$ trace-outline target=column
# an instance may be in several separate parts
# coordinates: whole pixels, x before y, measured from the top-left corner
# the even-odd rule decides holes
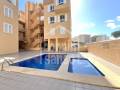
[[[51,51],[50,39],[48,39],[48,51]]]
[[[65,51],[67,51],[67,40],[65,40],[64,44],[65,42]]]
[[[71,40],[68,39],[68,51],[72,50],[71,49]]]
[[[56,38],[56,52],[58,52],[58,38]]]

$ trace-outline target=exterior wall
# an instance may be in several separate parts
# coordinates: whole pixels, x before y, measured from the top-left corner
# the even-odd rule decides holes
[[[17,0],[16,4],[17,2],[16,6],[6,0],[0,0],[0,54],[5,54],[18,52],[18,0]],[[12,24],[13,28],[13,33],[4,33],[3,30],[3,23],[7,23]],[[4,7],[8,7],[12,9],[13,11],[13,17],[12,18],[8,17],[5,17],[4,14]]]
[[[78,36],[77,36],[72,39],[72,47],[74,51],[82,51],[80,52],[85,51],[83,52],[87,51],[86,44],[91,43],[91,36],[87,34],[82,34]]]
[[[99,42],[97,43],[89,44],[88,47],[89,52],[90,52],[96,55],[101,57],[110,62],[119,66],[120,66],[120,40],[114,40],[112,41]]]
[[[80,35],[79,38],[79,42],[82,43],[86,44],[91,42],[91,38],[90,35]]]
[[[78,36],[77,36],[72,39],[73,42],[77,42],[81,43],[86,44],[91,42],[91,36],[86,34],[82,34]]]
[[[25,50],[26,48],[26,42],[25,37],[26,39],[25,34],[25,13],[21,11],[19,13],[19,19],[18,23],[20,24],[18,24],[19,30],[19,50]]]
[[[50,51],[52,47],[56,50],[54,51],[66,51],[70,50],[71,44],[71,11],[70,0],[66,0],[66,3],[62,5],[56,5],[56,0],[44,0],[44,17],[45,15],[44,23],[45,27],[44,25],[44,38],[47,42],[48,40],[48,51]],[[67,15],[67,18],[65,22],[64,23],[58,22],[58,16],[63,15],[61,14]],[[48,20],[48,17],[52,17],[50,16],[55,16],[56,18],[56,22],[54,24],[50,24]],[[48,12],[48,6],[51,4],[53,4],[55,9],[54,10],[53,12]],[[65,29],[65,34],[61,34],[60,31],[61,27],[64,27]],[[54,34],[51,34],[53,28],[54,30],[55,28]],[[62,43],[61,41],[62,39]]]
[[[31,37],[30,44],[30,49],[35,50],[42,50],[42,46],[44,42],[44,22],[42,18],[43,16],[43,5],[41,4],[37,4],[34,9],[33,12],[30,17],[32,21],[31,22],[31,26],[30,24],[31,27],[30,28],[31,34],[30,37],[31,35],[30,39]]]
[[[43,5],[41,4],[36,4],[28,2],[26,3],[25,16],[25,34],[26,38],[25,36],[26,44],[26,49],[29,50],[40,50],[42,49],[42,45],[44,41],[44,22],[45,21],[41,20],[41,16],[42,18],[44,14],[43,13]]]

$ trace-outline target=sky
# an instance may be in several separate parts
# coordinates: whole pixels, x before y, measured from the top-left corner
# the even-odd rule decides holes
[[[80,34],[84,34],[97,35],[104,35],[102,34],[106,35],[111,36],[111,33],[119,29],[120,27],[120,0],[71,0],[71,5],[72,21],[72,37],[76,36]],[[42,0],[19,0],[19,8],[20,10],[24,10],[25,8],[25,3],[26,1],[37,2],[42,2]]]

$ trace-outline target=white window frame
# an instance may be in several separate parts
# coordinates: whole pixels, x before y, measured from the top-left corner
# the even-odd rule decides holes
[[[48,4],[48,12],[53,12],[55,9],[54,4],[50,4],[49,6]]]
[[[62,15],[58,16],[58,22],[65,23],[63,22],[67,22],[67,14],[60,14]],[[64,16],[64,19],[62,20],[61,21],[61,16]]]
[[[63,2],[60,2],[60,0],[56,0],[56,5],[61,5],[65,4],[67,0],[63,0]]]
[[[49,24],[54,24],[55,22],[57,22],[57,17],[55,16],[48,17],[48,22]],[[51,18],[53,18],[51,19]],[[53,20],[52,19],[53,19]]]
[[[13,9],[10,8],[5,6],[4,9],[4,16],[13,18]]]
[[[60,15],[60,22],[65,22],[65,17],[66,19],[65,15]],[[64,18],[63,19],[63,17],[64,17]]]
[[[6,33],[13,33],[13,25],[8,23],[3,23],[3,32]]]

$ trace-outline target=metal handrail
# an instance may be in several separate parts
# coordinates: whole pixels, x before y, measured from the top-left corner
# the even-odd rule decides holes
[[[4,67],[5,61],[10,67],[10,64],[13,64],[13,61],[12,60],[4,59],[3,60],[1,68],[1,71],[4,71]]]

